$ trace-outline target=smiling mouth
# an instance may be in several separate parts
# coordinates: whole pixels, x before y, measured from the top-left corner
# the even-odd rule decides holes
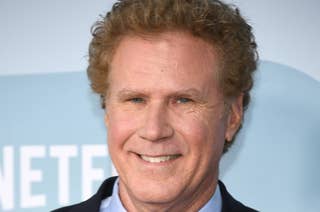
[[[181,156],[181,155],[177,154],[179,155],[171,155],[157,156],[153,156],[139,155],[141,159],[147,162],[152,163],[159,163],[169,161],[177,158]]]

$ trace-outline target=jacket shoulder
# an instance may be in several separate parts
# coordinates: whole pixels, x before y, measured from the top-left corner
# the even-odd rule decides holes
[[[98,190],[97,193],[87,200],[73,205],[67,206],[50,211],[53,212],[85,212],[90,211],[95,212],[93,211],[99,212],[101,201],[106,198],[112,195],[113,187],[114,184],[117,178],[118,177],[113,177],[106,179],[102,184]]]
[[[247,206],[246,206],[237,200],[232,197],[232,196],[227,190],[224,184],[220,181],[219,182],[219,186],[222,198],[222,212],[257,212],[257,210],[251,208]]]

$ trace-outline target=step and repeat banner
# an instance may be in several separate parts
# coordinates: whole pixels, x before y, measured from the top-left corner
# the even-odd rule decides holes
[[[90,89],[86,73],[87,47],[90,40],[90,27],[99,16],[109,10],[114,1],[93,0],[89,1],[62,1],[32,0],[28,1],[2,0],[0,4],[0,187],[0,211],[28,211],[32,212],[49,211],[55,208],[85,200],[93,194],[104,179],[116,173],[110,161],[106,144],[108,137],[103,120],[104,112],[100,107],[100,100]],[[223,156],[220,169],[220,177],[234,196],[246,204],[263,211],[320,211],[320,158],[319,154],[320,146],[320,43],[317,39],[320,35],[320,17],[316,11],[320,6],[320,2],[313,0],[303,2],[285,0],[279,1],[229,0],[228,2],[238,5],[245,16],[254,27],[259,47],[261,60],[255,77],[256,83],[252,93],[252,102],[246,114],[243,128],[234,145],[227,154]]]

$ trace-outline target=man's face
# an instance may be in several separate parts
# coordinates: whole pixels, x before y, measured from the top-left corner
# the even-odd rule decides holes
[[[108,130],[108,145],[111,157],[120,177],[120,194],[122,201],[129,206],[134,202],[141,204],[186,204],[194,199],[204,199],[210,197],[216,186],[218,173],[218,164],[223,149],[225,137],[235,131],[232,127],[232,118],[225,113],[222,93],[218,88],[217,77],[219,66],[218,56],[209,44],[186,33],[171,32],[145,38],[139,37],[125,37],[120,43],[111,62],[111,71],[109,77],[110,85],[106,104],[107,110],[105,119]]]

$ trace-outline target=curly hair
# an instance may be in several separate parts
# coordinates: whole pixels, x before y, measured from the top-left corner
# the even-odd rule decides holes
[[[244,19],[237,8],[231,5],[226,4],[218,0],[118,0],[107,14],[94,24],[91,30],[93,37],[89,47],[89,65],[87,69],[88,75],[93,91],[100,95],[101,99],[102,108],[105,108],[105,98],[108,88],[108,75],[113,54],[122,38],[129,35],[157,34],[170,31],[181,31],[189,33],[204,40],[217,49],[221,60],[221,71],[219,79],[222,90],[225,97],[235,97],[243,94],[243,107],[245,111],[250,101],[250,96],[249,92],[253,85],[253,74],[257,66],[258,54],[256,48],[257,47],[251,27]],[[225,142],[225,152],[233,141]]]

